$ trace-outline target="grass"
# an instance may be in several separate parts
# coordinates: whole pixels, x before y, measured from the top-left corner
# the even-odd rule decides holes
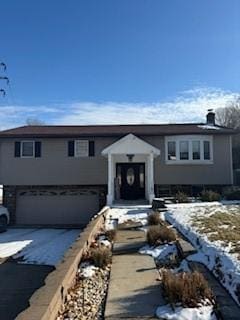
[[[146,234],[147,241],[150,246],[153,246],[166,243],[172,242],[176,240],[176,235],[174,231],[170,228],[167,227],[163,225],[153,225],[148,228],[147,235]]]
[[[192,226],[196,227],[198,232],[202,234],[205,233],[210,241],[217,241],[217,240],[221,241],[223,246],[228,246],[231,241],[232,247],[230,252],[238,254],[238,258],[240,259],[240,209],[235,208],[235,211],[230,209],[225,211],[227,212],[221,211],[216,211],[212,214],[208,215],[211,211],[208,211],[211,209],[206,209],[206,215],[197,216],[197,215],[192,218]]]
[[[170,304],[174,307],[179,304],[184,307],[192,308],[197,307],[202,303],[208,301],[209,304],[214,304],[214,299],[213,294],[206,281],[202,274],[196,271],[192,273],[188,272],[184,272],[175,274],[168,270],[164,270],[162,277],[162,282],[163,294]]]

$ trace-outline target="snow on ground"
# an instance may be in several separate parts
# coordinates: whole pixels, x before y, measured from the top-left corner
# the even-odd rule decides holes
[[[175,244],[165,244],[156,247],[152,247],[148,245],[146,245],[139,250],[139,253],[149,255],[153,257],[153,258],[157,260],[161,260],[174,253],[177,253],[177,249]]]
[[[79,271],[79,275],[84,278],[90,278],[94,276],[96,271],[97,269],[98,271],[98,268],[88,262],[83,262],[80,264]]]
[[[218,202],[214,202],[210,203],[200,203],[178,204],[168,205],[168,210],[165,214],[165,219],[176,227],[181,233],[185,235],[192,244],[199,250],[197,254],[188,257],[188,260],[191,260],[201,262],[207,266],[219,279],[239,304],[236,292],[237,290],[240,295],[240,261],[235,254],[230,253],[230,246],[223,246],[221,241],[209,241],[207,233],[199,233],[197,226],[193,225],[192,221],[193,217],[211,215],[217,212],[225,212],[231,211],[229,206],[224,206],[227,204],[233,204],[233,202],[226,202],[222,203]],[[236,202],[234,202],[235,206]]]
[[[213,307],[211,306],[204,306],[196,308],[190,308],[176,307],[174,311],[170,305],[159,306],[156,312],[157,317],[161,319],[168,320],[215,320],[217,319],[213,312]]]
[[[129,220],[137,222],[139,222],[143,225],[147,225],[147,217],[150,211],[151,207],[148,205],[142,205],[138,206],[122,206],[112,207],[107,216],[106,223],[106,229],[112,229],[114,226],[114,220],[118,218],[118,224],[124,223],[125,222]]]
[[[15,259],[21,259],[21,263],[34,264],[51,265],[53,266],[60,262],[63,257],[66,250],[67,250],[80,234],[80,229],[74,229],[71,230],[67,229],[19,229],[9,228],[6,232],[0,234],[0,258],[6,258],[11,256]]]

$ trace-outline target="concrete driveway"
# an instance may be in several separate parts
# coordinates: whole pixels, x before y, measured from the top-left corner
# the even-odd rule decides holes
[[[21,229],[17,228],[9,228],[6,233],[0,233],[0,319],[9,320],[13,320],[22,311],[27,308],[29,299],[37,289],[44,285],[44,280],[49,273],[53,271],[56,264],[60,262],[66,251],[80,234],[80,229],[61,229],[25,228]]]

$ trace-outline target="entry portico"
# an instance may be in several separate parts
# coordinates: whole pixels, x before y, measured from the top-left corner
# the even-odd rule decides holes
[[[132,134],[128,134],[103,150],[101,154],[108,158],[108,185],[107,204],[110,205],[115,201],[123,198],[135,200],[144,192],[143,197],[147,199],[150,203],[155,196],[154,191],[154,158],[160,155],[160,150],[136,136]],[[141,192],[136,192],[138,187]],[[120,187],[120,193],[116,191]],[[130,197],[126,197],[128,193]]]

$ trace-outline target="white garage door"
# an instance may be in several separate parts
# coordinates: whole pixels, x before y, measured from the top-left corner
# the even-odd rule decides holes
[[[17,193],[16,214],[16,223],[30,225],[34,224],[47,225],[77,225],[81,224],[85,225],[94,214],[96,214],[99,208],[99,198],[97,192],[82,191],[74,190],[22,190]]]

